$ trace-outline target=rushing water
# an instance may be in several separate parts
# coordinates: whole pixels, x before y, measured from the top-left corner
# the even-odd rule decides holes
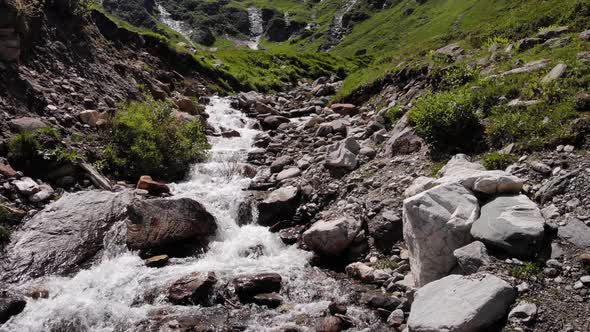
[[[189,28],[185,22],[176,20],[173,19],[171,14],[160,4],[158,2],[157,6],[160,13],[159,19],[163,23],[167,25],[174,30],[183,36],[192,44],[191,37],[193,30]]]
[[[250,38],[247,43],[248,47],[252,49],[258,49],[264,30],[263,26],[263,22],[262,18],[261,11],[254,7],[249,7],[248,12],[250,27]]]
[[[192,272],[215,272],[221,284],[241,275],[265,272],[277,272],[283,276],[283,296],[290,310],[269,310],[258,316],[253,315],[247,324],[251,331],[264,331],[269,327],[294,322],[302,314],[318,318],[333,298],[342,299],[346,292],[340,288],[335,280],[328,278],[319,270],[308,266],[310,254],[295,247],[284,245],[277,235],[269,232],[267,228],[253,224],[240,227],[235,223],[238,205],[246,194],[244,190],[249,183],[248,179],[237,173],[226,171],[234,163],[244,159],[258,131],[249,128],[253,120],[246,118],[242,113],[231,108],[229,100],[215,97],[207,108],[210,124],[217,128],[233,129],[241,133],[239,138],[210,137],[212,150],[209,162],[195,165],[187,182],[172,185],[175,197],[188,197],[198,200],[216,217],[218,224],[218,233],[211,243],[208,251],[203,256],[172,260],[172,264],[162,268],[147,268],[137,254],[126,251],[114,257],[104,257],[100,263],[69,278],[53,277],[34,281],[21,287],[26,290],[37,285],[49,290],[50,298],[37,300],[29,299],[25,311],[1,327],[0,331],[16,331],[31,332],[56,330],[63,331],[136,331],[139,323],[146,320],[155,309],[170,307],[163,295],[159,295],[152,304],[145,304],[143,297],[147,290],[156,290],[157,294],[167,294],[165,290],[176,280]],[[257,245],[263,247],[263,255],[259,257],[244,255],[245,250]],[[352,307],[351,312],[358,312],[357,318],[367,321],[373,318]]]

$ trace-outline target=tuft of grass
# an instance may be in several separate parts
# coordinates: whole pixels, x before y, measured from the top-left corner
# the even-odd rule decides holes
[[[538,264],[531,262],[525,262],[522,266],[518,266],[511,268],[509,272],[511,276],[515,277],[520,279],[527,280],[537,276],[542,273],[542,268]]]
[[[491,170],[503,170],[513,163],[518,160],[517,156],[511,154],[503,153],[496,151],[484,155],[482,160],[484,165],[486,169]]]

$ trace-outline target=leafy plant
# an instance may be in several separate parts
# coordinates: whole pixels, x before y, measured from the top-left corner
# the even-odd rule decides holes
[[[542,270],[538,264],[531,262],[526,262],[520,266],[516,266],[510,269],[510,275],[516,278],[527,280],[537,276],[537,275],[541,274]]]
[[[387,269],[394,269],[398,267],[399,265],[399,263],[394,261],[390,259],[381,259],[376,262],[375,262],[373,266],[377,269],[382,269],[380,270]]]
[[[503,170],[513,163],[518,159],[515,155],[511,154],[495,151],[485,155],[483,158],[483,165],[489,170]]]
[[[450,92],[444,92],[426,95],[417,100],[414,107],[410,112],[410,119],[415,126],[417,134],[424,138],[426,142],[430,145],[432,153],[438,156],[460,152],[468,153],[477,151],[481,148],[481,144],[483,132],[483,128],[475,111],[472,106],[471,94],[463,90]]]
[[[388,109],[385,115],[391,124],[395,124],[400,118],[402,118],[405,113],[404,109],[398,106],[395,106]]]
[[[188,122],[175,117],[171,103],[167,101],[156,101],[149,96],[145,102],[132,102],[124,109],[120,110],[114,120],[114,125],[107,137],[107,146],[104,153],[103,168],[121,177],[136,181],[141,175],[150,175],[158,178],[172,180],[182,177],[189,169],[191,164],[205,159],[209,148],[202,125],[199,119]]]

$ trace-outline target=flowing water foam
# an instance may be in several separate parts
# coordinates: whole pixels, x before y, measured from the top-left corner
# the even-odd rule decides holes
[[[345,297],[346,291],[340,288],[335,280],[329,278],[321,271],[308,265],[310,253],[283,244],[279,237],[264,227],[253,224],[241,226],[236,225],[237,207],[245,196],[249,180],[238,173],[227,175],[227,165],[244,159],[258,131],[250,129],[253,120],[247,118],[240,112],[231,108],[229,100],[215,97],[207,108],[209,124],[217,128],[237,130],[241,136],[235,138],[209,137],[212,147],[210,161],[195,165],[188,181],[172,185],[174,197],[188,197],[198,200],[217,218],[218,233],[203,256],[172,260],[174,264],[159,269],[146,267],[136,253],[124,251],[114,257],[105,257],[100,263],[69,278],[61,277],[51,277],[25,284],[21,288],[28,289],[39,284],[50,292],[49,299],[29,299],[24,312],[0,327],[0,331],[46,331],[51,330],[70,331],[136,331],[139,323],[146,320],[154,310],[170,306],[162,295],[151,304],[145,304],[143,297],[147,290],[155,290],[161,295],[176,280],[193,272],[215,272],[221,284],[238,276],[264,272],[277,272],[283,276],[283,291],[288,290],[286,302],[290,304],[290,311],[269,310],[258,316],[253,316],[248,323],[251,331],[263,331],[269,326],[276,326],[294,321],[302,314],[318,318],[332,299]],[[243,254],[255,245],[263,248],[263,255],[259,257]],[[365,317],[359,312],[359,318],[368,321],[373,317]]]

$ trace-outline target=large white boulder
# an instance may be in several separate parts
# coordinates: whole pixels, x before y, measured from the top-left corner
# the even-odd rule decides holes
[[[545,220],[538,206],[525,195],[519,195],[515,196],[501,196],[496,198],[484,205],[481,209],[481,214],[478,220],[474,224],[471,230],[471,234],[477,239],[483,242],[489,247],[501,250],[511,255],[521,257],[532,257],[539,250],[543,240]]]
[[[437,186],[403,201],[403,231],[404,239],[408,247],[411,270],[418,287],[448,275],[457,263],[453,251],[472,242],[470,231],[472,224],[479,216],[479,205],[476,197],[462,185],[454,183]]]
[[[442,184],[453,183],[458,183],[477,194],[495,195],[506,194],[518,194],[522,189],[524,182],[525,181],[505,171],[495,170],[489,171],[485,169],[483,165],[469,161],[467,156],[461,154],[457,154],[439,171],[440,178],[434,178],[420,177],[409,187],[406,195],[415,194]]]
[[[516,297],[516,292],[508,283],[497,277],[490,274],[477,274],[469,276],[451,275],[431,283],[419,289],[413,302],[408,322],[409,332],[431,332],[435,331],[456,332],[472,332],[484,330],[503,318],[506,314],[509,307]]]
[[[306,245],[317,254],[325,256],[339,256],[351,246],[362,227],[362,221],[348,216],[343,217],[329,221],[319,221],[312,225],[308,230],[303,233],[303,240]]]

